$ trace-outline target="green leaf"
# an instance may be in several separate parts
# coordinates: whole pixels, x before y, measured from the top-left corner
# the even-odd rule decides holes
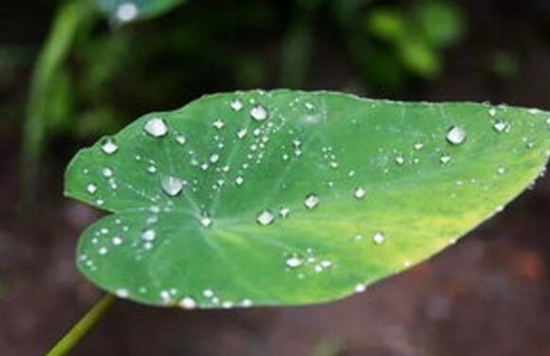
[[[66,195],[113,213],[85,230],[78,247],[78,268],[95,284],[120,296],[148,304],[209,308],[257,305],[297,305],[334,300],[364,289],[368,284],[401,271],[432,256],[496,212],[534,181],[544,168],[550,146],[549,113],[537,110],[469,103],[409,103],[363,99],[347,94],[280,90],[271,92],[253,91],[206,96],[175,111],[146,114],[113,137],[107,137],[77,154],[66,172]]]
[[[107,13],[115,20],[119,22],[127,22],[139,19],[148,18],[162,14],[181,4],[185,0],[97,0],[102,10]]]

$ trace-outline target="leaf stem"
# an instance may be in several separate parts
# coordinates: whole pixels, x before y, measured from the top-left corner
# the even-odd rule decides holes
[[[96,323],[101,320],[107,311],[112,305],[116,299],[112,294],[106,294],[83,316],[79,322],[72,327],[70,331],[63,336],[57,343],[45,356],[60,356],[65,355],[72,350],[75,345],[81,340]]]

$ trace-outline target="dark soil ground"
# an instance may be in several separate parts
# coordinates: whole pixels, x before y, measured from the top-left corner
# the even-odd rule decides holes
[[[550,356],[550,177],[547,176],[499,214],[462,239],[454,246],[415,268],[370,287],[366,292],[341,301],[313,307],[190,312],[150,308],[119,300],[106,317],[74,351],[74,355],[90,356],[105,355],[296,356],[301,355],[324,356],[407,356],[411,355],[442,356]],[[81,277],[74,266],[74,249],[80,231],[100,216],[95,210],[62,198],[61,184],[65,161],[51,155],[45,159],[40,178],[40,193],[32,214],[17,219],[18,159],[19,146],[18,131],[2,127],[0,137],[0,356],[40,355],[100,297],[101,293]],[[410,95],[428,100],[487,100],[550,109],[550,38],[546,21],[541,21],[538,29],[531,26],[541,13],[524,11],[519,2],[479,1],[463,1],[471,20],[469,40],[449,54],[446,73],[442,81],[423,86],[419,92]],[[513,82],[497,83],[483,72],[479,66],[488,46],[503,48],[519,55],[521,72]]]

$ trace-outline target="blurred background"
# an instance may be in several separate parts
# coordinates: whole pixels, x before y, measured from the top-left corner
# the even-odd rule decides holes
[[[206,93],[261,88],[331,89],[376,98],[440,101],[486,101],[550,109],[550,0],[383,0],[188,0],[152,15],[129,22],[133,12],[117,13],[119,22],[95,9],[94,1],[109,5],[117,0],[30,1],[1,1],[0,16],[0,355],[42,355],[102,294],[79,275],[74,265],[74,250],[79,233],[101,213],[62,197],[63,170],[75,151],[104,134],[113,133],[137,117],[150,111],[175,109]],[[366,292],[338,302],[314,307],[190,312],[149,308],[120,300],[101,323],[74,349],[73,355],[156,355],[397,356],[420,355],[434,356],[477,355],[487,356],[550,355],[550,177],[546,177],[499,214],[444,252],[417,267],[370,287]]]

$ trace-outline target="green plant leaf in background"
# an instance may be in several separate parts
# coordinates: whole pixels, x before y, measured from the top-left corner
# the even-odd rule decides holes
[[[159,15],[168,11],[184,2],[184,0],[97,0],[102,10],[110,15],[110,17],[119,22],[127,22],[135,20],[148,18]]]
[[[271,92],[255,91],[213,95],[197,100],[176,111],[147,114],[114,136],[105,138],[78,153],[66,172],[66,195],[113,213],[88,228],[81,237],[77,253],[78,269],[98,286],[121,297],[153,305],[178,305],[184,308],[215,308],[258,305],[299,305],[333,300],[364,290],[367,285],[429,258],[502,208],[542,173],[550,146],[549,113],[538,110],[469,103],[408,103],[363,99],[347,94],[280,90]]]

